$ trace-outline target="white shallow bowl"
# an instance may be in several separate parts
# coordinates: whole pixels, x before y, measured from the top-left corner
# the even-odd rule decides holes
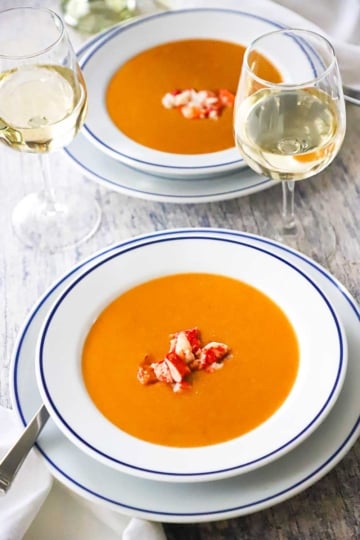
[[[46,319],[39,337],[36,365],[37,379],[40,393],[56,424],[70,440],[85,452],[107,465],[133,475],[160,480],[182,482],[210,480],[240,474],[266,464],[288,452],[310,435],[326,416],[336,400],[344,379],[347,362],[347,344],[341,323],[329,301],[312,279],[280,256],[264,248],[252,245],[245,240],[204,233],[194,233],[190,231],[167,237],[146,237],[139,243],[123,247],[100,260],[93,260],[68,286],[58,299]],[[224,443],[196,448],[174,448],[147,443],[125,433],[110,422],[96,408],[86,391],[81,374],[81,353],[84,339],[93,321],[106,305],[117,296],[137,284],[153,278],[179,272],[207,272],[226,275],[246,282],[258,288],[275,301],[287,315],[297,334],[300,351],[299,369],[293,388],[282,406],[265,422],[245,435]]]
[[[91,457],[67,439],[50,417],[37,442],[35,449],[55,478],[82,497],[127,515],[163,522],[192,523],[234,518],[260,511],[285,501],[307,489],[326,475],[340,462],[353,446],[360,433],[360,403],[358,397],[360,334],[360,312],[355,300],[343,285],[323,267],[298,252],[263,237],[234,231],[197,229],[197,233],[239,240],[269,250],[294,264],[313,280],[333,304],[344,326],[349,347],[347,371],[343,387],[335,404],[324,421],[305,441],[276,461],[246,474],[211,482],[184,483],[172,482],[162,482],[136,477],[116,470]],[[14,349],[10,369],[10,388],[13,407],[18,416],[20,426],[26,426],[42,402],[36,381],[35,370],[36,343],[40,330],[49,310],[74,278],[92,263],[124,248],[124,241],[95,254],[72,268],[48,289],[29,313],[20,330]],[[153,233],[153,237],[160,238],[177,235],[184,230]],[[126,241],[127,246],[143,242],[141,237]]]
[[[208,178],[201,176],[201,181],[193,182],[184,177],[175,178],[154,176],[140,170],[129,167],[117,159],[113,158],[96,146],[80,132],[75,139],[64,151],[71,161],[84,175],[101,184],[126,195],[144,199],[176,203],[198,203],[225,200],[248,195],[274,186],[277,182],[264,177],[257,174],[247,167],[235,172],[224,175],[212,175]],[[99,36],[95,36],[86,42],[77,53],[80,59],[93,45],[99,41]],[[100,37],[107,37],[117,30],[115,26],[102,33]]]
[[[245,166],[244,162],[235,146],[229,150],[205,154],[185,155],[162,152],[141,145],[124,135],[113,123],[106,109],[105,96],[109,81],[118,68],[130,58],[151,47],[172,41],[195,38],[205,38],[223,40],[247,46],[255,37],[267,32],[284,27],[280,24],[260,16],[240,11],[210,8],[197,8],[199,9],[181,10],[158,13],[129,23],[98,39],[80,61],[88,89],[89,99],[89,109],[83,132],[90,140],[104,152],[132,167],[160,176],[190,178],[228,173]],[[301,44],[291,40],[281,52],[275,63],[279,70],[285,73],[289,57],[297,66],[298,70],[312,73],[313,63],[308,53]]]

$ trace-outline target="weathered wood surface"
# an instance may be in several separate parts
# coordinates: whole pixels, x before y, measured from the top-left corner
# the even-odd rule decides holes
[[[152,202],[123,196],[82,177],[61,152],[52,156],[54,183],[65,186],[70,190],[80,187],[94,196],[101,206],[103,213],[102,223],[96,235],[78,248],[66,250],[53,255],[24,248],[13,235],[11,224],[11,212],[17,200],[39,185],[32,156],[23,156],[2,146],[0,150],[0,246],[0,298],[2,315],[0,322],[0,404],[10,407],[8,380],[8,368],[17,334],[27,314],[42,293],[58,278],[75,264],[96,251],[117,241],[143,233],[177,227],[222,227],[251,232],[271,237],[280,226],[281,191],[279,186],[259,193],[225,202],[192,205]],[[360,537],[360,445],[359,441],[337,467],[316,484],[292,499],[267,510],[237,519],[203,524],[165,526],[169,540],[217,540],[230,539],[253,540],[288,540],[292,539],[331,540],[354,540]],[[316,233],[303,250],[315,257],[338,278],[356,299],[360,302],[360,109],[353,105],[347,105],[348,126],[346,138],[339,155],[328,169],[316,177],[297,184],[296,193],[296,206],[298,214],[333,225],[337,236],[336,254],[328,260],[321,259],[321,252]]]

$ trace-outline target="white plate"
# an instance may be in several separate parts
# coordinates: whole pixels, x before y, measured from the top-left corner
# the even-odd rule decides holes
[[[105,153],[126,164],[149,173],[168,177],[187,178],[216,175],[236,170],[245,165],[235,146],[225,151],[194,155],[185,155],[162,152],[140,145],[123,134],[112,121],[105,106],[105,96],[108,84],[112,76],[120,66],[130,58],[144,50],[166,42],[194,38],[206,38],[223,40],[247,46],[257,35],[284,27],[278,23],[260,16],[242,11],[211,8],[195,8],[188,10],[177,10],[154,14],[119,27],[108,35],[100,37],[80,61],[88,89],[89,101],[89,109],[84,128],[84,135]],[[312,63],[306,51],[294,41],[287,44],[285,58],[287,62],[290,54],[299,70],[312,71]],[[285,67],[277,62],[278,69],[287,71]]]
[[[271,241],[250,234],[212,230],[211,234],[226,238],[244,240],[250,244],[268,249],[296,265],[314,280],[334,305],[345,328],[349,349],[348,368],[343,388],[336,403],[328,416],[315,432],[303,443],[274,463],[244,475],[207,483],[167,483],[141,479],[113,470],[92,459],[69,441],[50,419],[40,437],[37,448],[54,476],[81,496],[105,504],[110,508],[132,516],[166,522],[197,522],[227,519],[259,511],[286,500],[309,487],[330,471],[348,452],[360,434],[360,406],[358,396],[360,335],[359,310],[354,300],[342,285],[321,266],[300,254]],[[70,282],[94,260],[100,260],[104,255],[100,253],[72,270],[57,282],[41,299],[29,316],[20,332],[11,363],[10,386],[14,410],[18,413],[21,424],[26,424],[40,405],[41,399],[37,388],[34,368],[36,343],[40,329],[49,310]],[[174,233],[154,233],[155,238],[170,236]],[[105,257],[116,250],[116,246],[105,251]],[[135,245],[138,240],[129,240],[128,245]],[[193,232],[206,233],[206,229]]]
[[[65,150],[66,154],[81,173],[100,184],[125,195],[147,200],[175,203],[204,203],[232,199],[237,197],[246,196],[273,186],[278,183],[255,173],[247,168],[229,175],[197,179],[197,180],[161,178],[150,175],[138,170],[133,169],[110,157],[93,145],[80,133],[76,138]]]
[[[79,447],[93,457],[110,466],[134,475],[158,480],[183,482],[213,480],[243,473],[273,461],[299,444],[316,429],[326,416],[336,400],[345,376],[347,360],[347,347],[344,331],[332,305],[310,278],[287,261],[263,248],[249,246],[246,242],[213,237],[210,233],[194,235],[190,232],[170,238],[145,238],[133,246],[119,247],[117,251],[100,261],[96,260],[71,282],[50,311],[39,339],[36,367],[38,384],[42,398],[58,427]],[[81,368],[81,353],[84,341],[91,325],[105,307],[117,297],[136,285],[161,276],[190,272],[201,272],[224,275],[244,282],[261,291],[275,302],[287,316],[296,333],[299,346],[299,367],[295,382],[286,400],[272,416],[258,427],[239,437],[219,444],[192,448],[177,448],[149,443],[127,434],[107,419],[94,404],[85,388]]]

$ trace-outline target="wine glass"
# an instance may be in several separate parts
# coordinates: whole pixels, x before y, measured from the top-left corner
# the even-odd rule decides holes
[[[344,137],[346,126],[345,105],[340,74],[333,47],[326,38],[312,31],[293,29],[281,29],[263,35],[255,39],[246,49],[236,96],[234,114],[234,132],[236,144],[245,161],[253,170],[270,178],[282,182],[282,229],[275,238],[297,249],[306,251],[305,245],[311,245],[311,237],[323,234],[322,247],[324,259],[335,253],[336,237],[330,223],[308,222],[302,216],[299,221],[295,215],[294,196],[295,182],[315,175],[329,165],[338,153]],[[273,70],[266,70],[266,62],[277,68],[277,76],[273,76]]]
[[[96,201],[83,193],[75,191],[75,185],[70,191],[53,188],[49,172],[48,153],[61,148],[71,142],[83,124],[87,108],[87,93],[85,84],[62,20],[54,11],[40,7],[20,7],[0,11],[0,141],[14,150],[35,153],[40,161],[39,171],[45,188],[40,192],[27,194],[16,206],[13,212],[12,221],[15,233],[26,245],[53,252],[61,248],[77,244],[91,236],[99,226],[101,213]]]

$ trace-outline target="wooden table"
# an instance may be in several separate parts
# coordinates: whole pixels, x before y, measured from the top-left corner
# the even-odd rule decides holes
[[[220,227],[251,232],[271,237],[280,226],[281,191],[279,186],[248,196],[227,201],[204,204],[179,204],[155,202],[127,197],[84,178],[61,152],[53,155],[54,182],[71,188],[78,184],[95,197],[104,212],[101,225],[95,236],[77,248],[65,250],[52,255],[26,248],[14,236],[11,225],[11,212],[17,200],[25,193],[33,190],[38,184],[32,156],[23,156],[2,146],[0,150],[0,190],[1,196],[0,227],[0,294],[2,314],[0,326],[0,404],[10,407],[8,376],[9,364],[17,334],[27,314],[42,293],[59,277],[77,263],[96,251],[115,242],[144,233],[179,227]],[[360,443],[358,442],[337,467],[316,484],[294,498],[269,509],[247,516],[219,522],[183,525],[165,524],[165,530],[169,540],[221,540],[225,539],[260,540],[310,539],[315,540],[354,540],[360,537]],[[315,256],[334,276],[338,278],[355,298],[360,302],[360,150],[360,109],[353,105],[347,105],[348,128],[344,144],[338,156],[328,169],[316,177],[297,184],[296,193],[296,210],[303,216],[316,216],[321,222],[333,224],[337,237],[337,250],[332,258],[325,260],[318,255],[316,235],[305,247],[305,251]]]

